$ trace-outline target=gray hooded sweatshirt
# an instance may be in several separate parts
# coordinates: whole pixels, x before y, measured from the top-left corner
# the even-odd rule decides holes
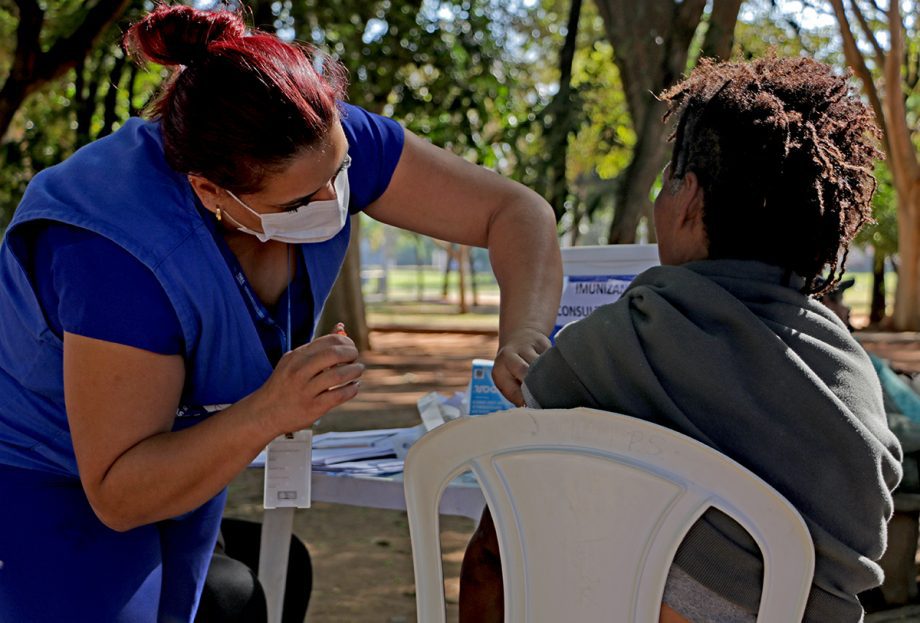
[[[822,305],[799,292],[804,282],[777,267],[753,261],[709,260],[654,268],[642,273],[618,301],[598,309],[589,317],[566,326],[557,336],[555,345],[535,362],[526,379],[526,388],[542,408],[590,407],[626,414],[667,426],[715,448],[753,471],[784,495],[799,511],[809,527],[816,550],[816,570],[804,620],[818,623],[860,621],[864,615],[856,594],[881,583],[882,573],[877,563],[886,545],[886,524],[892,513],[891,492],[901,478],[901,448],[887,425],[880,386],[869,358],[840,320]],[[753,539],[726,515],[711,509],[695,524],[678,551],[674,564],[706,587],[751,612],[758,611],[763,563]]]

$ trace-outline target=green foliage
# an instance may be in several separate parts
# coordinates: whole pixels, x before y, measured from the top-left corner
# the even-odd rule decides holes
[[[149,2],[135,0],[120,24],[109,29],[83,63],[57,81],[29,97],[18,112],[0,148],[0,232],[9,222],[27,184],[36,173],[65,159],[81,145],[112,131],[133,114],[150,98],[163,78],[160,68],[152,67],[148,72],[139,72],[125,59],[119,45],[122,28],[149,8]],[[85,12],[85,3],[78,0],[47,2],[43,40],[51,41],[74,30]],[[0,76],[7,74],[15,42],[16,14],[0,3]]]
[[[628,163],[636,138],[633,128],[627,123],[628,112],[624,94],[621,88],[618,70],[612,61],[613,50],[607,41],[597,39],[589,48],[581,50],[576,56],[573,86],[581,93],[583,118],[578,133],[573,135],[570,142],[570,171],[573,181],[585,178],[593,173],[602,179],[613,179]],[[600,28],[600,19],[595,17],[598,23]]]
[[[368,109],[393,116],[434,143],[487,166],[502,167],[502,138],[514,105],[511,94],[524,69],[507,54],[507,24],[517,17],[498,0],[461,0],[438,2],[415,0],[406,2],[350,0],[332,3],[310,0],[303,2],[277,2],[252,5],[254,16],[271,14],[279,34],[307,41],[335,56],[350,72],[349,100]]]
[[[843,66],[843,56],[840,49],[836,24],[828,18],[822,18],[820,12],[814,8],[804,11],[798,2],[794,3],[782,0],[749,0],[742,6],[735,32],[735,47],[734,56],[746,59],[759,58],[771,53],[781,56],[807,56],[832,65]]]
[[[542,63],[532,66],[531,71],[537,79],[533,92],[525,95],[533,102],[530,114],[520,118],[518,146],[519,159],[514,172],[515,177],[532,188],[547,193],[547,181],[560,155],[553,147],[556,133],[563,132],[567,146],[564,166],[568,192],[559,230],[583,232],[598,214],[609,214],[610,206],[602,201],[614,180],[627,165],[636,139],[631,126],[619,72],[613,61],[613,51],[606,38],[603,22],[593,2],[585,2],[582,9],[572,70],[571,89],[566,103],[553,102],[560,78],[559,57],[566,32],[558,27],[565,22],[570,1],[550,0],[536,8],[533,19],[541,36],[529,53],[533,59],[545,59]]]
[[[865,248],[870,246],[877,252],[887,257],[897,254],[898,246],[897,199],[889,169],[884,162],[879,162],[876,167],[875,174],[878,185],[873,198],[873,215],[875,223],[865,226],[856,237],[855,244],[860,247]]]
[[[72,152],[71,101],[64,92],[49,91],[38,94],[28,100],[19,115],[19,122],[11,129],[12,139],[0,144],[0,230],[4,227],[11,217],[14,209],[32,176],[39,171],[60,161]]]

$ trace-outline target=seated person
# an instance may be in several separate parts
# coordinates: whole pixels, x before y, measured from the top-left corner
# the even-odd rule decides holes
[[[524,384],[530,405],[545,408],[591,407],[630,415],[664,425],[709,445],[751,469],[794,504],[809,527],[816,550],[816,569],[804,620],[817,623],[861,621],[864,613],[856,594],[883,581],[878,561],[886,547],[886,523],[892,512],[891,492],[901,477],[901,448],[886,423],[880,385],[869,358],[837,316],[813,298],[836,285],[849,242],[870,216],[877,129],[868,110],[843,77],[814,60],[770,58],[745,63],[701,63],[686,80],[660,95],[677,121],[672,156],[654,207],[661,265],[640,274],[620,300],[561,330],[551,348],[532,365]],[[752,538],[724,514],[711,509],[691,529],[675,557],[664,594],[661,621],[755,621],[762,584],[762,557]],[[499,553],[491,520],[486,513],[468,548],[461,574],[460,621],[500,621],[502,601]]]

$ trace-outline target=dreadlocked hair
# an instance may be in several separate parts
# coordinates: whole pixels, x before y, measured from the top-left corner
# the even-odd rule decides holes
[[[704,195],[703,219],[711,258],[755,259],[777,265],[806,278],[805,293],[820,295],[834,288],[840,279],[849,243],[864,224],[871,221],[871,199],[876,187],[872,165],[882,155],[875,146],[880,134],[872,113],[853,91],[846,76],[836,75],[829,66],[806,58],[769,57],[749,62],[716,63],[705,58],[685,80],[659,95],[670,106],[664,118],[677,117],[670,174],[678,180],[691,171],[697,176]]]

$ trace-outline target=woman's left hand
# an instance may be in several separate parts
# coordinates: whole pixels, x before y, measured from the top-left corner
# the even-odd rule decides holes
[[[524,401],[521,386],[531,364],[552,345],[549,340],[542,332],[535,329],[525,327],[512,331],[508,337],[500,347],[495,358],[492,374],[493,380],[498,388],[509,401],[518,406],[524,406]]]

